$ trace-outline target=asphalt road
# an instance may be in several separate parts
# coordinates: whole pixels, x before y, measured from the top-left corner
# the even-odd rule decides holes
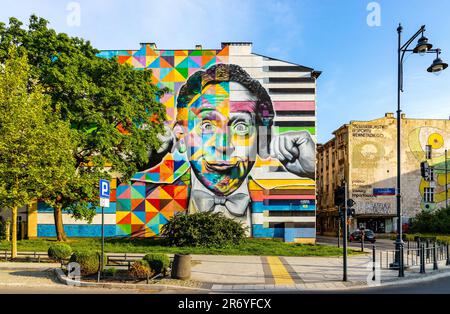
[[[157,290],[141,289],[120,289],[98,288],[74,287],[60,286],[62,287],[28,287],[6,286],[0,286],[0,294],[156,294],[154,293],[163,294],[187,294],[191,293],[200,294],[205,293],[204,291],[190,290],[182,290],[170,289],[161,291]]]
[[[431,281],[413,284],[407,284],[395,286],[379,287],[361,289],[341,290],[312,291],[304,292],[292,292],[292,294],[379,294],[450,294],[450,277],[446,277]],[[4,287],[0,287],[0,294],[147,294],[160,293],[169,294],[173,293],[176,294],[195,293],[193,294],[205,293],[204,291],[168,290],[160,292],[149,290],[125,289],[110,289],[88,288],[71,287],[55,288],[46,287],[32,288],[2,286]],[[279,292],[267,292],[267,294],[273,294]],[[283,294],[287,292],[284,291],[279,291]],[[239,294],[238,290],[235,294]]]
[[[393,250],[394,248],[394,240],[384,239],[377,239],[375,245],[377,250],[381,249],[382,250]],[[317,236],[317,243],[320,244],[332,245],[337,246],[338,242],[338,238],[336,237],[321,236]],[[353,248],[361,248],[361,243],[359,242],[348,242],[348,247]],[[367,248],[371,249],[373,245],[373,244],[369,242],[365,242],[364,244],[365,248]],[[340,242],[341,248],[343,244],[343,241],[341,237]]]

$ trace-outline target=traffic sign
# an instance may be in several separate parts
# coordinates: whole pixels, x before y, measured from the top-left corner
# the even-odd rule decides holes
[[[109,208],[110,206],[110,202],[109,198],[100,198],[100,207],[104,207]]]
[[[99,192],[100,198],[105,198],[109,199],[110,195],[110,183],[108,180],[100,179],[100,194]]]
[[[347,202],[347,206],[349,207],[353,207],[356,203],[353,199],[348,199]]]

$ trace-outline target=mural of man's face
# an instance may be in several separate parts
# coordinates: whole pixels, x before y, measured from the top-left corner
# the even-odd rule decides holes
[[[247,176],[255,162],[257,146],[257,131],[255,111],[256,105],[255,97],[240,84],[232,82],[224,82],[217,84],[212,84],[205,87],[201,94],[197,95],[188,107],[185,140],[189,160],[196,176],[206,188],[219,195],[229,195],[240,186]],[[240,101],[230,101],[230,90],[234,92],[238,91]]]

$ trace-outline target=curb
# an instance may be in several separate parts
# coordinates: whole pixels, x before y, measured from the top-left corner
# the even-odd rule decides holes
[[[426,276],[422,278],[414,276],[414,278],[395,281],[395,280],[386,282],[381,284],[381,285],[370,287],[363,286],[366,288],[383,287],[387,286],[400,285],[405,285],[409,284],[422,283],[435,280],[438,279],[448,277],[450,276],[450,270],[448,271],[441,271],[434,274],[427,275],[423,275]],[[358,286],[357,288],[362,288],[362,286]]]
[[[450,276],[450,271],[446,271],[434,274],[431,274],[423,278],[414,278],[396,281],[385,282],[378,285],[369,286],[365,285],[352,285],[351,282],[347,282],[348,286],[342,287],[331,287],[327,289],[320,288],[305,288],[303,284],[298,284],[294,286],[281,286],[277,287],[274,285],[235,285],[229,284],[225,285],[215,284],[210,288],[197,288],[174,285],[148,284],[132,284],[110,283],[101,283],[77,281],[68,278],[61,269],[57,268],[53,269],[59,281],[64,284],[69,286],[88,287],[124,289],[139,289],[165,291],[172,289],[191,291],[200,291],[214,293],[255,293],[262,292],[266,293],[273,292],[290,292],[294,291],[301,292],[343,291],[354,290],[358,289],[363,290],[375,288],[379,288],[396,285],[403,285],[426,282]],[[338,282],[343,285],[347,283]]]
[[[66,285],[70,286],[85,287],[89,287],[117,289],[135,289],[156,290],[161,291],[173,289],[178,289],[192,291],[203,291],[208,292],[211,290],[199,287],[198,288],[182,286],[174,285],[152,284],[132,284],[110,283],[100,283],[92,282],[78,281],[68,278],[60,268],[53,269],[56,276],[60,282]]]

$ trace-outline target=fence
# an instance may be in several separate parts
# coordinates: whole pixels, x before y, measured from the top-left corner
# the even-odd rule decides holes
[[[444,243],[427,241],[423,242],[415,241],[405,243],[403,250],[403,259],[404,267],[406,268],[414,266],[419,266],[424,268],[426,264],[433,264],[433,268],[437,269],[438,262],[445,260],[450,264],[449,249],[449,245]],[[379,251],[379,264],[382,269],[392,269],[398,259],[401,251],[398,250]]]
[[[127,266],[128,269],[130,269],[132,263],[143,258],[146,254],[132,253],[133,254],[125,253],[104,253],[107,257],[107,261],[106,266]],[[25,259],[28,261],[33,261],[38,262],[51,260],[46,252],[18,252],[16,257]],[[4,260],[6,261],[10,260],[11,252],[6,250],[0,252],[0,260]]]
[[[32,261],[39,262],[46,260],[49,260],[48,254],[45,252],[39,252],[33,251],[35,252],[17,252],[17,258],[22,258],[28,261]],[[0,260],[2,260],[6,261],[10,260],[11,252],[6,250],[2,251],[0,251]]]

